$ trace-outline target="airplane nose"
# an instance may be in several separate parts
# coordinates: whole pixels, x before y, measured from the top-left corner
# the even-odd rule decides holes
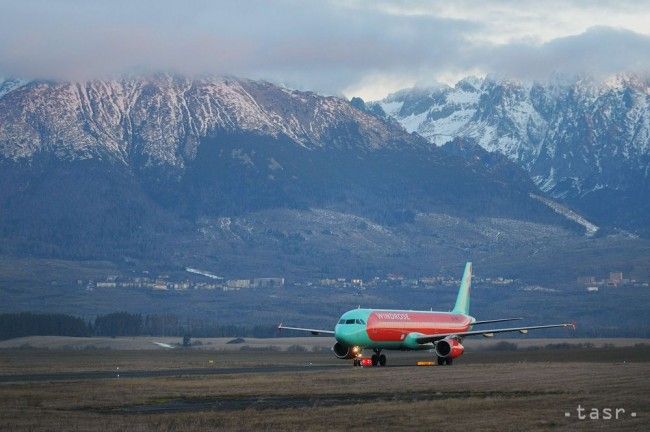
[[[352,328],[339,328],[335,330],[335,339],[339,342],[345,345],[350,346],[358,344],[355,337],[356,330]]]
[[[347,333],[344,329],[337,325],[335,328],[335,339],[339,342],[346,345],[349,345],[349,338]]]

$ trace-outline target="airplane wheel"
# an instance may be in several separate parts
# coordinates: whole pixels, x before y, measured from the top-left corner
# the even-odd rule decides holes
[[[353,366],[358,367],[356,366],[360,366],[360,360],[358,359],[354,359],[353,362]]]
[[[381,366],[386,366],[387,359],[385,355],[384,354],[380,354],[382,355],[379,355],[379,359],[378,359],[380,367]]]
[[[379,356],[377,354],[373,354],[371,358],[372,364],[373,366],[377,366],[379,362]]]
[[[446,362],[444,361],[447,360],[443,357],[437,357],[437,363],[440,367],[441,366],[445,365]]]
[[[450,366],[451,366],[453,362],[453,358],[449,357],[451,358],[447,358],[446,360],[446,364]]]

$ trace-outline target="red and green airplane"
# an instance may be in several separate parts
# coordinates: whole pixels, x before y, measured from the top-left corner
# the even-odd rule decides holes
[[[336,357],[342,359],[354,359],[354,364],[358,366],[364,349],[373,349],[372,366],[386,366],[386,356],[382,354],[382,350],[427,350],[434,349],[438,365],[451,365],[454,359],[462,355],[465,349],[461,343],[464,337],[480,335],[491,338],[495,333],[515,332],[526,333],[530,330],[563,327],[576,327],[569,323],[483,330],[475,330],[473,327],[491,323],[519,320],[522,318],[509,318],[478,321],[469,314],[472,269],[472,265],[470,261],[466,265],[455,305],[451,312],[418,311],[408,310],[355,309],[343,313],[333,331],[306,328],[290,327],[279,324],[278,329],[302,331],[314,334],[334,335],[336,342],[332,350]]]

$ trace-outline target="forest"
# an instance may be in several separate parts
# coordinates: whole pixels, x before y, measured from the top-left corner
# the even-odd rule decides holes
[[[89,320],[66,314],[45,314],[28,312],[0,314],[0,340],[29,336],[46,336],[50,335],[79,337],[100,336],[112,337],[123,336],[176,336],[205,337],[271,337],[276,336],[277,330],[272,326],[248,326],[226,325],[214,322],[201,320],[182,320],[172,314],[156,314],[146,315],[123,312],[115,312],[104,315],[99,315],[93,319]]]

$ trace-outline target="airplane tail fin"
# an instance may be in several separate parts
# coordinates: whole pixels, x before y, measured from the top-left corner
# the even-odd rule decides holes
[[[470,298],[471,285],[472,269],[472,263],[467,261],[465,268],[455,305],[452,312],[456,313],[465,314],[469,314]]]

